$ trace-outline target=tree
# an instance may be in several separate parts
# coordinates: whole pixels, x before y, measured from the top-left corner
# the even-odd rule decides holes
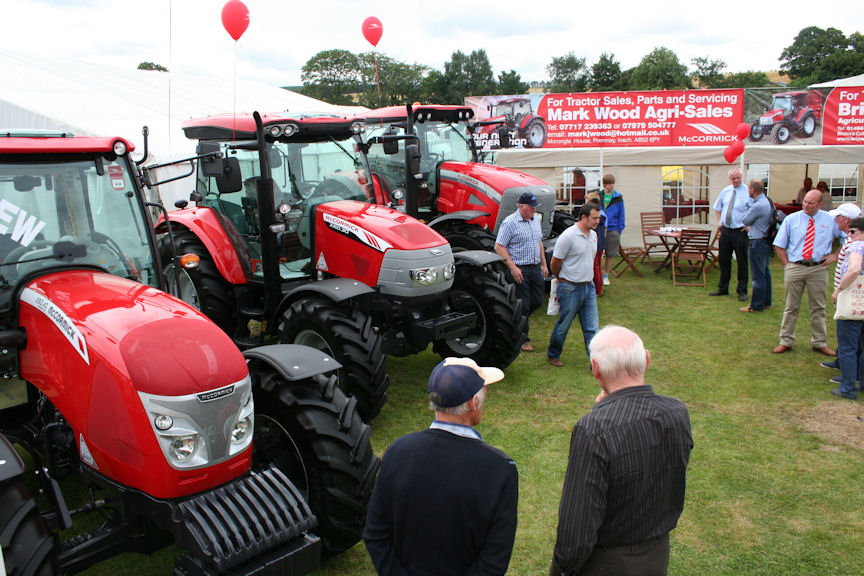
[[[585,64],[585,58],[578,58],[572,51],[565,55],[560,57],[553,57],[551,63],[545,68],[550,78],[548,86],[548,91],[554,93],[579,92],[584,92],[587,88],[587,76]]]
[[[378,68],[378,80],[376,84],[375,59],[375,52],[367,52],[359,55],[360,75],[359,89],[361,93],[358,99],[360,105],[372,108],[410,103],[420,100],[423,94],[423,83],[425,74],[429,71],[428,67],[417,64],[407,64],[381,54],[377,54]],[[380,83],[381,95],[379,99],[377,83]]]
[[[361,81],[360,64],[358,57],[349,51],[336,49],[319,52],[308,61],[301,69],[301,78],[303,82],[302,94],[334,104],[349,105],[354,104],[352,94],[359,90]]]
[[[686,66],[680,63],[676,54],[671,50],[662,46],[656,48],[642,59],[633,71],[631,89],[639,90],[684,89],[691,87]]]
[[[138,65],[137,69],[141,70],[160,71],[164,72],[168,72],[169,70],[163,66],[152,62],[143,62]]]
[[[450,60],[444,64],[443,78],[434,79],[439,85],[436,90],[441,92],[444,87],[440,103],[457,104],[462,104],[465,96],[474,95],[486,95],[495,93],[495,81],[492,68],[485,50],[481,49],[473,51],[468,55],[460,51],[453,52]],[[446,88],[440,84],[446,84]]]
[[[825,30],[815,26],[811,26],[801,30],[795,38],[792,45],[785,47],[780,57],[781,63],[780,70],[788,75],[793,81],[810,77],[820,77],[819,70],[824,60],[837,53],[845,52],[849,46],[849,42],[840,30],[831,27]],[[833,78],[825,78],[829,80]]]
[[[515,70],[512,69],[508,72],[501,72],[498,76],[497,88],[495,94],[508,95],[526,94],[529,90],[530,87],[528,83],[522,82],[521,77]]]
[[[622,72],[620,64],[615,59],[613,54],[608,54],[603,52],[597,62],[591,67],[587,85],[593,91],[605,91],[622,90]]]
[[[733,73],[725,75],[712,87],[717,88],[747,88],[764,87],[770,85],[770,79],[764,72],[746,71],[748,72]]]
[[[696,84],[702,88],[719,88],[723,80],[724,76],[723,71],[726,67],[725,61],[718,59],[713,60],[701,57],[692,58],[691,62],[696,69],[691,75]]]

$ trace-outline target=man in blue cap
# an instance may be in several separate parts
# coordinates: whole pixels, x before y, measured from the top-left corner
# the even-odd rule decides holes
[[[487,385],[504,378],[503,371],[493,367],[480,367],[469,358],[447,358],[434,368],[428,382],[430,408],[435,411],[435,419],[428,429],[401,437],[392,443],[386,451],[370,502],[363,537],[371,558],[379,575],[411,574],[416,575],[471,574],[502,575],[506,573],[512,551],[517,522],[518,474],[515,463],[503,452],[485,443],[474,427],[481,422]]]
[[[543,303],[544,284],[548,271],[542,239],[540,219],[535,217],[536,209],[540,204],[532,192],[523,192],[517,202],[518,210],[505,218],[500,225],[494,249],[505,261],[517,286],[517,292],[522,301],[523,313],[526,318],[526,335],[528,331],[527,321],[531,313]],[[528,352],[535,351],[529,339],[522,344],[522,350]]]

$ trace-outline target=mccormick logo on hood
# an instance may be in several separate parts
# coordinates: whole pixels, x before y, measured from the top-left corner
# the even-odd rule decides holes
[[[382,253],[393,246],[378,236],[346,220],[330,214],[324,214],[324,221],[328,227],[335,231],[358,240],[362,243]]]
[[[89,355],[86,341],[83,335],[68,316],[55,304],[44,296],[29,287],[23,290],[20,297],[21,301],[26,302],[38,310],[53,322],[85,362],[89,365]]]
[[[197,394],[198,399],[202,402],[206,402],[218,399],[229,395],[233,393],[234,389],[234,384],[226,387],[219,389]]]

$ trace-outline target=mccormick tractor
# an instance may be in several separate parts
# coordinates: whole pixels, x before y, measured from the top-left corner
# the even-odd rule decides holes
[[[386,373],[386,355],[404,356],[424,350],[430,343],[441,356],[463,356],[504,368],[516,358],[526,331],[517,292],[495,265],[501,258],[482,250],[454,254],[444,237],[416,219],[375,202],[376,190],[360,138],[366,126],[358,120],[330,117],[303,117],[283,113],[250,115],[220,115],[186,121],[182,127],[188,138],[198,140],[198,154],[219,154],[222,158],[198,161],[194,208],[182,201],[157,228],[160,233],[172,228],[177,250],[175,255],[166,235],[162,252],[164,261],[172,261],[168,273],[182,289],[182,297],[199,308],[228,333],[241,348],[273,341],[308,345],[323,351],[339,362],[339,385],[354,398],[364,419],[375,417],[385,402],[389,377]]]
[[[777,93],[772,96],[772,100],[758,120],[751,125],[750,137],[752,141],[759,141],[765,136],[770,134],[776,144],[785,144],[794,135],[800,137],[810,137],[814,134],[822,116],[822,96],[819,91],[809,90]]]
[[[149,553],[172,543],[181,551],[175,561],[174,575],[258,575],[279,573],[306,574],[318,566],[322,548],[336,553],[360,540],[366,506],[379,462],[371,448],[370,431],[357,414],[354,404],[336,386],[337,361],[303,346],[268,346],[241,352],[223,331],[196,309],[167,293],[150,208],[161,209],[143,198],[139,167],[129,159],[133,146],[122,138],[79,137],[57,132],[3,131],[0,135],[0,459],[0,573],[14,575],[75,573],[112,556],[129,551]]]
[[[383,197],[378,199],[426,222],[448,240],[455,249],[474,249],[493,250],[499,225],[509,215],[516,211],[518,197],[526,191],[534,193],[541,204],[537,212],[545,238],[555,237],[576,221],[570,214],[555,210],[556,202],[554,190],[540,179],[518,171],[478,162],[477,150],[471,135],[478,125],[471,122],[474,114],[470,107],[441,105],[410,105],[382,108],[358,116],[366,121],[370,136],[369,161],[374,174],[381,180]],[[419,154],[419,170],[405,170]]]
[[[534,114],[529,96],[517,96],[500,100],[495,104],[489,104],[490,118],[484,120],[475,133],[482,134],[491,137],[497,125],[506,127],[510,135],[509,143],[499,142],[499,147],[504,148],[515,145],[526,148],[541,148],[545,144],[547,133],[544,117]]]

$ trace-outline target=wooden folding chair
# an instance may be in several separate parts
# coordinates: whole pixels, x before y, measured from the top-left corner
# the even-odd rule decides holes
[[[704,229],[683,229],[673,257],[672,265],[674,286],[706,286],[706,267],[710,247],[711,231]],[[698,280],[701,275],[701,284]]]
[[[710,271],[714,266],[718,264],[719,258],[719,239],[721,232],[719,226],[715,231],[711,242],[709,246],[708,255],[708,264],[706,269],[706,273]]]
[[[664,261],[668,253],[666,246],[660,238],[649,231],[656,230],[666,225],[664,215],[661,210],[656,212],[644,212],[640,213],[644,249],[642,251],[640,263],[648,262],[652,266],[656,261],[651,260],[653,255],[662,255]]]
[[[619,245],[619,252],[620,260],[611,268],[616,278],[622,275],[628,268],[633,270],[639,277],[643,277],[643,275],[635,266],[639,259],[643,255],[644,250],[638,247],[628,248]]]

